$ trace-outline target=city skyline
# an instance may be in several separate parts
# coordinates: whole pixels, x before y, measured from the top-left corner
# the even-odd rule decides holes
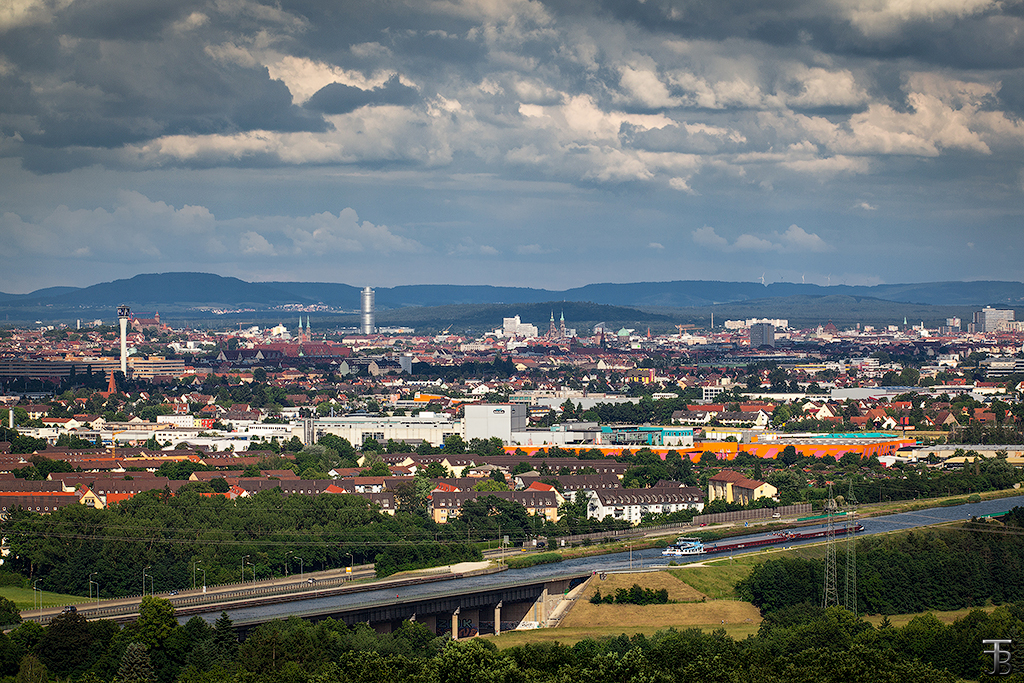
[[[797,0],[772,10],[741,0],[712,7],[668,0],[594,3],[470,0],[321,7],[288,0],[273,5],[244,0],[163,4],[18,0],[0,18],[0,234],[5,246],[0,291],[18,294],[53,285],[82,286],[153,272],[202,271],[254,281],[342,282],[374,287],[432,283],[569,288],[596,282],[707,280],[861,285],[958,280],[1024,280],[1019,254],[1024,203],[1024,77],[1020,6],[980,0],[922,2]]]

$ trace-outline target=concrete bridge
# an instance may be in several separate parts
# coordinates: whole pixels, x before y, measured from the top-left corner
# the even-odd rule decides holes
[[[459,586],[449,582],[420,587],[430,589],[418,595],[402,595],[400,591],[394,598],[382,598],[378,595],[366,594],[364,599],[349,594],[344,604],[330,597],[307,601],[287,603],[287,610],[271,609],[257,605],[238,608],[225,605],[215,611],[200,612],[199,616],[211,622],[224,610],[230,616],[239,632],[243,635],[263,623],[292,616],[313,620],[332,618],[350,625],[366,623],[380,633],[388,633],[397,629],[404,620],[416,620],[438,635],[451,634],[455,639],[484,634],[495,634],[522,627],[543,627],[564,609],[563,600],[590,577],[591,572],[585,571],[538,579],[471,587]]]

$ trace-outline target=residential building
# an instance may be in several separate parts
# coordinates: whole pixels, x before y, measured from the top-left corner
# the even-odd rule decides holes
[[[588,497],[588,517],[600,520],[609,517],[614,519],[627,521],[634,525],[639,523],[645,515],[664,514],[689,509],[699,512],[704,508],[704,493],[697,487],[658,486],[646,489],[616,489],[590,490],[585,492]]]
[[[723,499],[729,503],[748,504],[760,497],[777,499],[778,491],[775,487],[767,483],[750,479],[740,473],[729,470],[724,470],[708,479],[708,492],[707,497],[709,502],[719,499]]]

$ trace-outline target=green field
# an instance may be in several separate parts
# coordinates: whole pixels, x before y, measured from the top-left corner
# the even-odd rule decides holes
[[[722,558],[669,569],[669,573],[688,584],[711,599],[737,599],[735,584],[749,574],[754,566],[770,558],[788,557],[809,558],[823,558],[825,553],[824,543],[796,547],[790,550],[772,549],[738,556],[734,558]]]
[[[41,598],[43,607],[66,606],[64,605],[80,604],[88,602],[88,598],[86,597],[55,593],[8,586],[9,587],[0,587],[0,596],[12,600],[20,611],[32,611],[34,600],[37,609]]]

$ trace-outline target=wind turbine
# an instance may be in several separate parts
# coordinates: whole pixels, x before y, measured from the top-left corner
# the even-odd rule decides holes
[[[765,287],[765,274],[763,271],[760,281],[763,287],[764,285]]]
[[[802,284],[805,284],[805,274],[802,274],[801,279]]]

